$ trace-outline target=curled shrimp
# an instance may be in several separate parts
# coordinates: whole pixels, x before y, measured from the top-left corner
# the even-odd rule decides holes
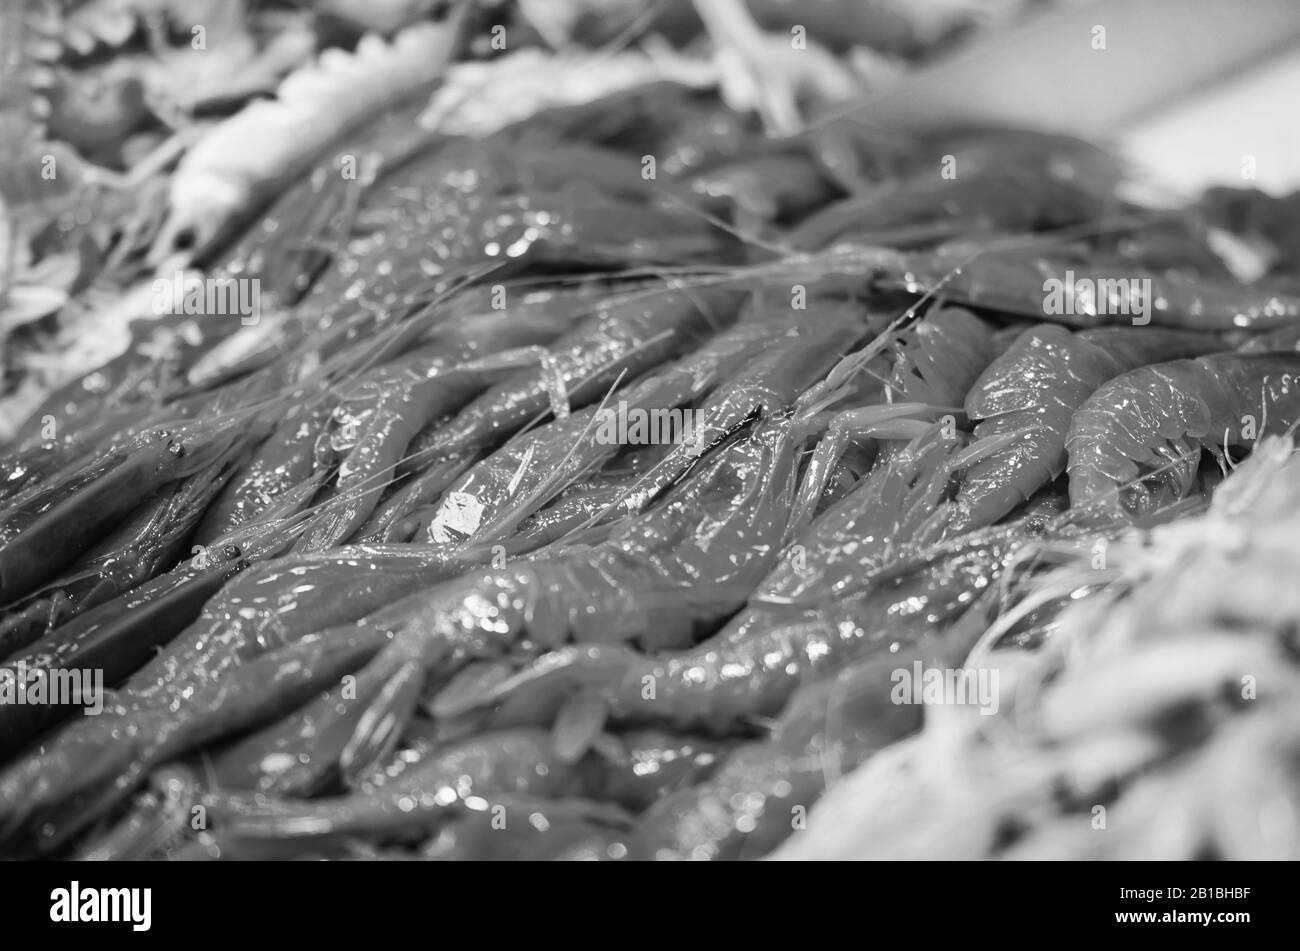
[[[1023,331],[1010,346],[975,382],[964,400],[967,416],[976,423],[974,431],[979,438],[1015,434],[1017,440],[970,467],[959,495],[957,525],[986,524],[1003,516],[1066,470],[1066,439],[1073,413],[1108,379],[1150,363],[1193,356],[1222,348],[1222,342],[1213,336],[1153,328],[1098,328],[1073,334],[1058,325],[1044,324]]]
[[[1066,440],[1071,503],[1075,507],[1094,503],[1117,504],[1139,514],[1184,497],[1192,490],[1203,448],[1230,462],[1230,450],[1247,447],[1263,435],[1290,429],[1300,416],[1300,355],[1225,353],[1146,366],[1119,376],[1099,388],[1075,413]]]

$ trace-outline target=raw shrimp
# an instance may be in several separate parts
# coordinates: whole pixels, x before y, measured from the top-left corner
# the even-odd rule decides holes
[[[330,534],[343,538],[364,519],[414,430],[444,410],[457,407],[518,363],[535,363],[539,354],[527,348],[557,337],[570,318],[563,310],[542,307],[474,314],[458,321],[442,320],[430,327],[417,318],[397,325],[378,339],[343,349],[321,375],[341,378],[335,386],[313,391],[305,386],[289,393],[297,399],[276,395],[265,412],[279,427],[211,509],[198,533],[200,541],[210,540],[256,517],[295,484],[339,466],[338,501],[320,517],[319,546]],[[411,337],[429,340],[412,354],[365,373],[365,367],[398,350]],[[515,348],[496,357],[501,365],[491,362],[498,348]]]
[[[314,446],[330,415],[330,407],[322,400],[313,399],[295,404],[254,452],[251,458],[232,479],[209,507],[195,533],[195,544],[210,546],[227,533],[252,522],[284,498],[294,487],[309,482],[314,472]],[[309,497],[302,500],[304,505],[311,501]]]
[[[615,414],[607,399],[598,407],[582,411],[521,435],[482,461],[451,487],[429,523],[428,541],[445,542],[467,538],[488,540],[513,531],[519,522],[584,473],[592,471],[623,448],[616,440],[601,440],[601,413]],[[618,394],[619,412],[656,414],[693,402],[748,360],[755,349],[781,328],[774,322],[744,320],[707,340],[702,346]]]
[[[171,692],[193,689],[200,683],[217,680],[248,660],[276,647],[367,614],[420,587],[451,576],[470,567],[443,550],[409,546],[356,545],[323,552],[271,560],[244,575],[204,606],[202,616],[163,653],[133,677],[124,689],[145,703],[160,700]]]
[[[174,633],[184,619],[198,613],[199,605],[235,574],[248,566],[233,548],[204,569],[181,572],[159,579],[160,583],[111,601],[62,625],[7,659],[30,675],[57,677],[63,671],[97,672],[107,683],[115,683],[139,666]],[[73,713],[76,706],[52,702],[44,704],[20,704],[0,706],[0,758],[19,750],[39,733]]]
[[[426,423],[459,408],[501,376],[515,372],[521,364],[534,364],[544,352],[534,345],[554,337],[554,329],[514,321],[498,330],[496,344],[517,348],[498,351],[486,346],[487,355],[471,360],[468,351],[461,360],[441,352],[435,357],[416,356],[372,373],[347,391],[334,409],[332,422],[342,427],[342,432],[326,432],[332,448],[347,455],[340,462],[333,496],[323,504],[297,546],[303,551],[324,550],[349,538],[368,518],[411,440]]]
[[[79,614],[29,645],[19,656],[32,666],[101,668],[112,683],[127,676],[197,617],[204,602],[232,577],[250,565],[237,545],[210,548],[199,563],[188,561],[131,591]]]
[[[273,517],[226,538],[229,543],[198,549],[199,555],[133,591],[98,606],[61,625],[15,658],[30,670],[98,670],[110,684],[122,681],[199,617],[203,604],[234,576],[256,561],[281,551],[294,537],[295,526],[284,524],[286,520]],[[67,713],[66,708],[51,705],[6,707],[0,720],[0,748],[13,750],[40,727],[48,725]],[[229,627],[236,634],[242,625],[258,617],[257,611],[245,609]],[[185,673],[202,675],[201,655],[195,659],[197,670]],[[293,510],[297,505],[290,501],[284,510]]]
[[[381,312],[403,308],[427,294],[427,287],[457,280],[476,280],[488,272],[500,279],[534,266],[618,267],[629,263],[695,263],[698,258],[731,255],[731,238],[690,208],[663,200],[666,194],[676,194],[676,186],[654,187],[642,179],[634,157],[576,143],[558,143],[508,130],[484,140],[452,140],[384,176],[369,190],[353,229],[357,234],[292,317],[316,323],[343,305]],[[574,181],[572,169],[584,167],[583,180]]]
[[[956,507],[954,497],[963,471],[1003,446],[1006,439],[990,438],[971,442],[954,431],[949,437],[943,424],[922,424],[922,433],[909,443],[897,447],[874,467],[862,482],[800,532],[772,573],[757,588],[750,599],[752,607],[809,606],[820,598],[844,596],[872,585],[875,575],[912,553],[960,534],[951,527]]]
[[[51,658],[66,665],[108,667],[117,679],[133,670],[155,647],[162,646],[187,619],[199,618],[147,665],[135,673],[118,694],[118,713],[89,719],[72,727],[66,749],[75,750],[81,742],[99,750],[98,765],[129,777],[138,766],[132,759],[138,752],[130,743],[116,744],[111,740],[116,729],[142,729],[178,706],[188,706],[186,698],[230,681],[230,675],[261,655],[332,625],[356,618],[421,585],[465,568],[444,554],[407,546],[395,550],[372,546],[338,550],[329,554],[277,560],[243,576],[202,605],[229,576],[247,565],[240,551],[209,550],[210,566],[187,565],[141,590],[132,602],[104,604],[61,628]],[[57,771],[75,767],[75,752],[70,760],[51,755],[49,793],[56,800],[70,781]],[[271,525],[271,541],[258,541],[256,527],[238,535],[252,553],[283,547],[285,542]],[[203,724],[204,710],[192,710],[190,729]],[[58,737],[52,741],[62,751],[65,741]]]
[[[60,625],[33,646],[28,656],[34,663],[103,668],[113,683],[126,676],[197,618],[204,602],[235,574],[252,564],[279,553],[294,539],[296,528],[287,516],[317,489],[313,483],[292,492],[289,499],[262,521],[225,537],[220,544],[193,547],[197,555],[132,591],[85,611]],[[253,613],[240,620],[253,619]]]
[[[187,539],[208,503],[221,489],[249,447],[238,440],[230,445],[228,455],[193,476],[160,489],[158,498],[139,507],[120,528],[91,548],[65,575],[18,604],[8,606],[9,615],[0,621],[0,659],[87,609],[123,594],[173,565],[183,552]]]
[[[594,202],[614,202],[622,212],[636,219],[644,208],[653,218],[656,193],[643,181],[633,158],[573,142],[521,141],[521,133],[509,130],[483,140],[449,139],[415,152],[409,159],[381,167],[377,180],[366,192],[346,245],[291,318],[310,327],[326,320],[342,306],[381,313],[400,310],[427,296],[429,287],[447,282],[457,274],[472,277],[491,271],[501,278],[503,262],[517,268],[526,262],[520,256],[533,246],[539,254],[547,244],[567,248],[578,262],[587,258],[582,248],[591,243],[595,255],[603,241],[601,223],[584,210],[584,231],[562,236],[558,214],[563,207],[533,209],[538,193],[554,197],[573,180],[572,169],[579,165],[591,174],[584,179]],[[700,230],[698,215],[687,230]],[[514,238],[503,239],[504,231],[513,229]]]
[[[436,748],[424,741],[397,754],[391,765],[363,782],[359,790],[347,796],[306,803],[261,798],[247,805],[233,797],[228,822],[222,812],[220,793],[212,796],[222,836],[231,839],[314,840],[359,834],[420,839],[465,810],[466,801],[525,796],[538,799],[584,797],[640,812],[668,792],[693,784],[714,769],[721,747],[716,741],[643,730],[602,738],[595,748],[579,759],[570,762],[556,755],[547,730],[529,728],[491,732]],[[216,761],[214,776],[223,790],[238,790],[243,776],[235,767],[240,761],[237,747]]]
[[[196,473],[227,453],[234,442],[249,438],[235,416],[215,423],[184,424],[172,432],[150,431],[123,448],[112,450],[51,485],[0,513],[0,603],[21,597],[65,567],[148,496],[167,483]]]
[[[466,268],[495,263],[511,266],[507,273],[525,266],[557,266],[614,267],[630,265],[692,264],[702,260],[722,260],[735,257],[738,250],[734,238],[688,207],[632,201],[612,196],[585,181],[573,181],[556,191],[524,193],[482,200],[473,210],[468,229],[435,241],[432,248],[438,259]]]
[[[817,280],[827,289],[932,296],[974,308],[1083,327],[1112,323],[1161,326],[1208,332],[1266,332],[1300,320],[1300,296],[1279,288],[1200,279],[1170,271],[1154,272],[1116,258],[1094,253],[1084,246],[1050,242],[1043,238],[995,235],[977,240],[953,241],[932,249],[911,251],[843,242],[813,255],[796,255],[764,264],[760,273],[763,281]]]
[[[1151,328],[1098,328],[1073,334],[1058,325],[1044,324],[1025,330],[970,388],[965,400],[966,415],[976,423],[974,433],[979,437],[1014,434],[1018,440],[970,467],[958,496],[958,513],[953,527],[975,526],[999,519],[1066,470],[1066,439],[1072,415],[1106,380],[1150,363],[1195,356],[1224,347],[1214,336]]]
[[[515,535],[502,539],[501,544],[512,554],[528,552],[623,514],[620,502],[626,499],[635,501],[638,475],[596,478],[585,484],[569,488],[559,499],[541,511],[533,514],[521,522]]]
[[[357,794],[308,804],[274,800],[265,805],[255,804],[232,810],[226,832],[233,838],[318,837],[344,834],[426,832],[469,798],[511,793],[543,797],[570,796],[580,789],[582,766],[562,763],[552,750],[547,731],[533,728],[489,733],[436,749],[427,743],[398,754],[393,763],[394,776],[375,784],[365,784]],[[248,763],[249,743],[237,745],[216,759],[214,778],[223,790],[253,788],[278,793],[277,783],[265,781],[293,767],[291,763]],[[269,757],[292,759],[292,754],[278,751]],[[248,779],[258,780],[256,786],[248,786]]]
[[[224,258],[220,271],[234,276],[259,279],[263,295],[279,306],[291,306],[299,302],[334,261],[347,254],[348,242],[358,228],[358,218],[363,208],[371,209],[395,171],[421,160],[425,154],[441,146],[444,140],[418,127],[415,122],[421,103],[392,107],[340,141],[335,155],[317,165],[283,193],[259,221]],[[345,168],[343,156],[356,161],[355,167]]]
[[[797,425],[787,419],[774,422],[725,448],[707,468],[676,491],[660,509],[615,531],[606,543],[541,555],[505,568],[474,572],[413,595],[356,622],[355,626],[391,633],[395,640],[351,686],[341,685],[262,739],[269,753],[290,753],[289,757],[262,756],[257,761],[295,763],[307,740],[312,740],[312,769],[329,770],[339,756],[346,771],[371,760],[397,739],[395,730],[408,718],[429,671],[448,675],[474,658],[497,657],[525,635],[541,645],[556,645],[568,639],[617,643],[637,638],[651,646],[683,645],[701,628],[708,631],[740,605],[776,555],[793,486]],[[565,743],[580,754],[584,736]]]
[[[553,713],[575,689],[604,702],[609,716],[616,721],[649,721],[724,733],[741,729],[749,718],[774,715],[803,680],[837,669],[865,653],[927,639],[989,584],[1021,539],[1014,526],[972,548],[958,548],[897,581],[864,585],[861,576],[890,559],[881,553],[911,550],[912,544],[930,538],[935,525],[933,487],[946,481],[947,472],[926,470],[911,503],[878,538],[869,539],[867,569],[839,568],[818,549],[783,563],[763,585],[747,608],[717,635],[687,651],[652,658],[618,646],[576,646],[554,650],[523,671],[487,685],[470,682],[451,685],[435,698],[433,708],[438,716],[451,717],[499,703],[501,723],[534,722]],[[891,462],[895,475],[875,477],[907,491],[916,474],[907,469],[931,456],[920,445]],[[846,577],[856,582],[848,596],[832,597],[829,589]],[[813,582],[788,583],[781,581],[800,566]],[[876,517],[902,510],[897,499],[876,510]],[[829,523],[836,517],[833,508],[821,517]],[[927,438],[934,441],[940,431],[937,426]]]
[[[953,409],[994,356],[993,332],[987,324],[961,308],[938,307],[900,333],[892,354],[892,367],[882,387],[874,387],[869,380],[865,383],[868,406],[835,414],[810,461],[791,522],[792,533],[805,528],[815,512],[833,470],[857,434],[888,435],[890,429],[914,430],[922,419],[935,419],[949,413],[955,429],[956,415]],[[869,374],[882,360],[888,364],[887,338],[881,335],[861,350],[844,358],[828,377],[828,384],[866,370]],[[890,427],[887,420],[908,420]]]
[[[903,579],[815,608],[745,612],[718,635],[688,652],[652,657],[613,645],[565,647],[543,656],[531,666],[484,689],[445,691],[434,700],[434,713],[451,718],[481,706],[501,705],[490,719],[494,725],[541,721],[554,714],[572,692],[579,690],[606,703],[608,719],[618,722],[645,722],[721,734],[751,731],[756,718],[775,716],[802,683],[828,675],[862,656],[892,652],[935,636],[992,581],[1018,543],[1008,531],[1002,539],[937,560]]]
[[[627,513],[641,511],[679,477],[715,443],[751,419],[790,408],[801,395],[822,376],[847,349],[873,330],[872,318],[854,303],[814,299],[813,312],[807,319],[792,325],[766,348],[745,369],[721,385],[697,409],[695,439],[673,446],[618,497],[618,510]]]
[[[184,702],[146,703],[121,693],[107,699],[100,715],[75,721],[33,752],[9,765],[0,775],[0,846],[9,851],[48,852],[118,803],[140,783],[154,765],[230,733],[245,731],[290,712],[327,684],[365,662],[379,648],[383,637],[359,630],[352,637],[325,642],[313,635],[266,653],[242,666],[238,677],[198,684],[179,696]]]
[[[1121,506],[1139,515],[1186,496],[1193,486],[1203,448],[1230,463],[1232,449],[1250,446],[1263,435],[1289,430],[1300,417],[1300,353],[1245,354],[1225,353],[1146,366],[1117,377],[1099,388],[1075,413],[1066,440],[1071,507],[1100,503]]]
[[[454,484],[470,466],[479,461],[477,452],[435,462],[402,481],[395,481],[369,518],[355,533],[359,543],[408,543],[418,532],[424,508],[436,504],[448,486]]]
[[[1183,274],[1145,270],[1132,263],[1057,245],[1001,248],[992,242],[952,242],[932,251],[880,257],[879,249],[860,249],[855,253],[878,259],[876,287],[912,292],[939,291],[945,298],[971,306],[1086,327],[1111,322],[1136,323],[1209,332],[1239,330],[1266,331],[1300,320],[1300,297],[1263,287],[1193,278]],[[839,246],[831,251],[853,258],[855,252],[846,246]]]
[[[1048,231],[1083,224],[1098,215],[1098,196],[1074,182],[1057,179],[1038,170],[998,169],[979,175],[964,175],[955,180],[936,182],[938,170],[831,205],[803,222],[789,235],[790,246],[801,250],[817,250],[848,239],[891,245],[927,243],[972,233]]]
[[[498,384],[473,401],[450,422],[431,432],[428,439],[417,436],[407,471],[428,461],[491,445],[548,411],[561,414],[599,397],[622,374],[646,371],[681,351],[711,328],[732,323],[743,292],[727,287],[697,289],[682,287],[613,301],[550,347],[551,355],[540,369],[526,371]]]
[[[745,745],[732,752],[705,781],[656,803],[639,821],[636,833],[645,858],[707,860],[759,858],[769,853],[795,829],[827,787],[880,749],[917,731],[922,725],[923,706],[896,700],[900,671],[910,676],[917,662],[925,668],[959,666],[980,628],[961,620],[942,634],[892,653],[855,662],[831,677],[799,687],[775,723],[770,739]]]

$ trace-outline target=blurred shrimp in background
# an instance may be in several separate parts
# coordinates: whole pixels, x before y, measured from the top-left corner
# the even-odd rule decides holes
[[[355,858],[1297,857],[1300,849],[1295,777],[1300,483],[1300,146],[1291,93],[1300,70],[1300,6],[1285,0],[409,0],[68,0],[0,8],[0,665],[56,680],[97,671],[110,689],[94,718],[76,696],[11,706],[0,681],[0,857]],[[1097,802],[1117,813],[1104,845],[1083,834]]]

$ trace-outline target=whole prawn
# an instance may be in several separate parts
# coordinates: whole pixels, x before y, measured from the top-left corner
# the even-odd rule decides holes
[[[985,524],[1004,515],[1061,474],[1066,468],[1066,438],[1073,413],[1107,380],[1149,363],[1195,356],[1224,347],[1215,336],[1154,328],[1099,328],[1072,333],[1056,324],[1044,324],[1025,330],[975,382],[965,399],[966,415],[976,423],[974,433],[980,437],[1015,434],[1017,440],[980,461],[968,470],[957,501],[960,512],[954,526]]]
[[[1071,507],[1093,504],[1120,505],[1139,515],[1187,495],[1193,488],[1203,448],[1231,463],[1230,450],[1249,446],[1264,435],[1289,430],[1300,417],[1300,353],[1225,353],[1150,365],[1119,376],[1099,388],[1074,414],[1066,440]]]

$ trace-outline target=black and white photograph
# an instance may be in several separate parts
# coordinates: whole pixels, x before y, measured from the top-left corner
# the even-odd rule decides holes
[[[1300,2],[1274,0],[7,0],[0,9],[0,860],[37,861],[58,887],[23,917],[149,931],[148,893],[112,895],[87,862],[203,862],[223,890],[238,887],[238,862],[384,863],[397,881],[432,881],[407,862],[912,861],[1198,863],[1297,860],[1300,846]],[[1177,868],[1117,876],[1086,905],[1119,934],[1128,918],[1243,934],[1254,872],[1207,880]]]

